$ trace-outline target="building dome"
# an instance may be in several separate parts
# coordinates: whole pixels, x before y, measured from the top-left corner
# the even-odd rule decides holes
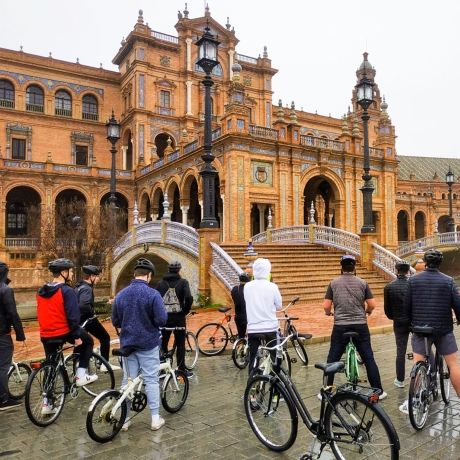
[[[365,52],[363,54],[363,61],[360,66],[359,69],[360,71],[367,70],[372,70],[373,68],[371,64],[368,60],[368,54],[369,53]]]

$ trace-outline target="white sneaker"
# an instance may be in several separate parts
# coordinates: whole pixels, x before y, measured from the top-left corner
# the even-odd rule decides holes
[[[121,430],[127,432],[131,424],[131,420],[129,420],[125,422],[122,427]]]
[[[408,405],[408,400],[405,400],[399,407],[400,412],[401,412],[407,415],[409,414]]]
[[[151,430],[155,431],[160,429],[165,423],[165,420],[160,416],[156,417],[152,417]]]
[[[320,391],[317,395],[317,397],[321,402],[322,400],[322,395]]]
[[[122,369],[121,368],[121,367],[112,363],[110,363],[111,367],[113,371],[118,370]]]
[[[387,398],[388,394],[384,391],[382,391],[382,392],[379,396],[379,400],[382,400]]]
[[[404,381],[400,381],[396,378],[394,381],[394,385],[399,388],[404,388],[405,386],[405,385]]]
[[[47,403],[45,401],[42,405],[41,411],[41,415],[51,415],[56,413],[57,411],[58,410]]]
[[[75,383],[77,387],[79,387],[87,385],[92,383],[98,379],[98,376],[96,375],[91,375],[87,374],[82,377],[75,377]]]

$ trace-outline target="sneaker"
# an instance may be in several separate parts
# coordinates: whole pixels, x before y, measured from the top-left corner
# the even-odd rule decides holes
[[[162,417],[158,416],[159,417],[152,417],[151,430],[155,431],[160,429],[165,423],[165,421]]]
[[[387,398],[388,394],[384,391],[382,391],[382,392],[379,396],[379,400],[382,400]]]
[[[320,391],[317,395],[317,397],[321,402],[322,400],[322,395]]]
[[[21,405],[22,403],[23,402],[11,399],[8,399],[0,403],[0,411],[4,411],[15,408]]]
[[[400,381],[397,379],[394,380],[394,385],[399,388],[404,388],[405,386],[405,385],[404,381]]]
[[[58,410],[46,402],[45,401],[42,405],[41,411],[41,415],[52,415],[56,413],[57,411]]]
[[[408,400],[405,400],[399,407],[399,411],[407,415],[409,414],[408,405]]]
[[[129,420],[125,422],[122,427],[121,430],[127,432],[131,424],[131,420]]]
[[[91,375],[87,374],[82,377],[75,377],[75,383],[77,387],[79,387],[87,385],[92,383],[98,379],[98,376],[96,375]]]
[[[110,364],[113,371],[118,370],[122,369],[121,368],[121,367],[115,364],[111,363]]]

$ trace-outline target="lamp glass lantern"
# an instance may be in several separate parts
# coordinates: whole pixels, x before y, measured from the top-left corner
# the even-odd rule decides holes
[[[111,117],[106,124],[107,132],[107,139],[113,144],[115,144],[120,138],[120,125],[115,118],[113,110],[112,113]]]
[[[220,43],[210,32],[209,27],[206,27],[202,36],[196,43],[199,49],[199,59],[197,63],[203,70],[206,74],[210,74],[214,67],[218,65],[217,56],[217,50]]]
[[[356,86],[357,94],[357,101],[363,109],[367,109],[373,101],[373,89],[374,83],[365,76],[358,82]]]
[[[449,170],[446,174],[446,183],[450,186],[452,186],[453,185],[455,181],[455,177],[453,172],[452,171],[450,167],[449,166]]]

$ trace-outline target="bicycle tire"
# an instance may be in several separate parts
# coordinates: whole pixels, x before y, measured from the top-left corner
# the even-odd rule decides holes
[[[17,370],[14,365],[9,369],[7,377],[8,379],[8,394],[11,399],[15,400],[19,400],[23,398],[25,394],[27,382],[32,370],[27,364],[21,362],[16,364],[17,366]]]
[[[428,415],[429,403],[428,365],[424,362],[417,362],[414,366],[411,373],[411,379],[409,388],[408,405],[409,418],[413,428],[419,431],[422,430],[426,423]]]
[[[248,382],[244,396],[244,404],[246,416],[249,424],[252,430],[261,443],[272,451],[281,452],[290,448],[296,440],[298,428],[298,415],[295,406],[281,382],[274,377],[255,374]]]
[[[201,353],[206,356],[213,356],[221,354],[226,348],[229,339],[227,330],[219,323],[209,323],[204,325],[198,330],[196,335],[197,339],[198,348]]]
[[[291,343],[296,353],[303,364],[303,365],[307,366],[308,364],[308,356],[307,354],[304,346],[300,339],[297,336],[297,331],[296,327],[292,324],[288,328],[286,337],[287,336],[292,334],[295,336],[291,339]]]
[[[332,450],[336,458],[342,460],[359,457],[377,459],[398,459],[400,446],[397,433],[390,419],[381,406],[375,403],[371,403],[364,397],[358,394],[344,392],[335,394],[327,404],[324,419],[326,434]]]
[[[88,374],[95,374],[98,376],[98,380],[88,385],[82,386],[83,391],[89,395],[94,397],[106,390],[115,388],[115,379],[113,370],[111,367],[110,363],[97,353],[92,352],[89,362],[89,365],[87,370]],[[79,353],[73,353],[66,357],[64,361],[72,382],[75,376],[79,361]]]
[[[65,370],[55,364],[49,363],[44,363],[39,369],[35,369],[30,376],[27,383],[25,395],[25,404],[26,412],[30,420],[36,425],[40,427],[45,427],[50,425],[55,422],[63,410],[67,392],[65,374]],[[46,409],[50,413],[43,413]],[[48,406],[45,410],[45,402]]]
[[[445,361],[443,356],[439,355],[438,367],[441,395],[443,400],[446,405],[449,404],[450,400],[451,383],[450,378],[450,372]]]
[[[197,340],[196,336],[191,332],[187,330],[185,341],[185,367],[188,371],[194,369],[196,365],[198,360],[199,352]]]
[[[187,400],[189,389],[189,382],[187,376],[183,371],[178,369],[174,370],[175,380],[170,372],[169,372],[164,381],[161,393],[162,404],[165,410],[171,413],[176,413],[181,409]]]
[[[123,394],[117,390],[106,390],[97,396],[92,402],[88,410],[86,421],[86,428],[89,436],[95,441],[101,443],[105,443],[112,440],[118,434],[126,420],[128,406],[126,398],[121,404],[115,415],[111,414],[112,409]]]
[[[283,350],[283,359],[281,363],[281,367],[286,374],[290,376],[291,376],[292,372],[292,364],[290,356],[287,350]]]
[[[232,350],[232,359],[234,363],[237,368],[243,370],[248,366],[249,362],[249,351],[247,348],[247,338],[240,338],[235,341]]]

